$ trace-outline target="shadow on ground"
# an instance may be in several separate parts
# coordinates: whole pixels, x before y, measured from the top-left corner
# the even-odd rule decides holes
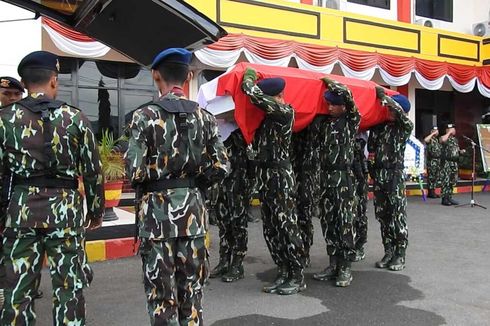
[[[245,325],[367,325],[423,325],[428,326],[445,324],[444,318],[430,311],[409,308],[399,304],[403,301],[410,301],[423,298],[423,293],[409,285],[410,278],[403,274],[380,271],[365,271],[361,272],[354,272],[354,280],[351,286],[347,288],[336,288],[333,282],[320,282],[313,280],[311,272],[306,274],[308,289],[299,295],[318,298],[329,311],[313,316],[293,320],[255,314],[217,321],[212,326]],[[257,274],[258,279],[265,283],[274,280],[276,269]],[[275,295],[270,295],[272,301]]]

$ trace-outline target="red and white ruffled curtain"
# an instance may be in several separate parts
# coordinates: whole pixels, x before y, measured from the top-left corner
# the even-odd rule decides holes
[[[58,49],[68,54],[86,58],[97,58],[103,56],[109,52],[110,48],[103,44],[81,33],[77,32],[49,19],[43,18],[42,21],[42,26]]]
[[[419,83],[428,90],[436,90],[441,88],[446,77],[456,91],[466,93],[472,91],[476,84],[481,94],[490,98],[490,67],[479,67],[432,61],[413,58],[328,47],[289,41],[252,37],[241,34],[231,34],[204,49],[195,52],[196,57],[203,63],[214,67],[227,68],[235,64],[239,58],[243,54],[250,63],[287,67],[293,57],[296,61],[299,68],[328,74],[332,72],[334,67],[337,63],[345,76],[365,80],[371,80],[377,68],[385,83],[392,86],[400,86],[408,84],[413,74]]]

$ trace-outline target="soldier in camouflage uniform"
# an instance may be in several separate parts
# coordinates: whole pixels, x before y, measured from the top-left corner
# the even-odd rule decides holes
[[[226,151],[219,138],[217,123],[214,117],[199,107],[197,103],[186,99],[182,88],[184,83],[191,78],[192,74],[188,68],[192,55],[189,51],[179,48],[170,48],[157,55],[152,64],[152,75],[162,96],[159,100],[143,105],[134,112],[129,128],[130,132],[129,145],[126,155],[128,176],[136,190],[142,194],[138,215],[140,246],[148,311],[152,325],[203,325],[202,295],[204,282],[207,276],[208,255],[204,239],[208,229],[208,217],[205,207],[202,191],[213,183],[218,182],[226,175]]]
[[[442,149],[442,154],[441,159],[442,163],[441,178],[442,205],[448,206],[460,204],[452,198],[453,192],[453,188],[456,186],[458,177],[458,165],[459,157],[462,151],[460,150],[457,138],[455,137],[456,133],[455,124],[448,124],[446,130],[446,134],[441,137]]]
[[[440,180],[441,162],[442,146],[439,141],[438,137],[439,134],[437,126],[434,126],[430,134],[426,137],[424,139],[426,146],[427,170],[428,198],[439,198],[435,191],[435,189],[439,186]]]
[[[385,254],[381,261],[376,262],[376,268],[388,268],[394,271],[402,270],[405,266],[405,254],[408,243],[408,233],[406,211],[406,198],[404,174],[404,159],[405,147],[413,129],[413,124],[407,115],[411,105],[404,95],[396,95],[391,98],[385,95],[383,88],[377,88],[377,95],[383,105],[387,107],[389,111],[388,122],[372,127],[368,141],[368,151],[374,154],[374,161],[371,166],[372,176],[374,183],[374,202],[376,219],[380,222],[381,232]]]
[[[101,226],[104,209],[103,177],[96,141],[88,120],[80,110],[55,99],[58,87],[57,76],[59,65],[57,57],[49,52],[37,51],[26,56],[19,65],[18,71],[28,90],[29,96],[0,110],[0,177],[10,174],[11,190],[7,191],[9,202],[0,224],[5,226],[2,257],[6,270],[5,306],[1,316],[1,325],[35,325],[33,298],[45,254],[47,258],[53,285],[53,325],[85,325],[85,302],[82,289],[90,282],[92,275],[85,259],[84,242],[84,226],[92,229]],[[87,217],[84,224],[83,199],[78,189],[78,177],[83,177],[87,207]]]
[[[303,241],[306,259],[305,267],[308,267],[310,263],[310,249],[313,243],[313,234],[314,230],[312,222],[313,216],[317,214],[318,200],[320,189],[318,188],[319,184],[319,139],[316,132],[318,132],[317,123],[318,119],[315,119],[309,126],[297,133],[293,133],[291,151],[291,161],[297,182],[296,199],[298,221]]]
[[[356,235],[355,245],[356,255],[353,261],[359,261],[365,258],[364,246],[367,241],[367,231],[368,227],[367,208],[369,184],[368,183],[368,173],[367,162],[365,154],[365,149],[367,142],[367,132],[362,132],[356,138],[356,144],[354,154],[353,170],[354,172],[357,203],[356,210],[356,214],[354,222],[354,227]]]
[[[10,77],[0,77],[0,106],[6,106],[20,100],[24,91],[24,88],[20,82],[14,78]],[[0,312],[3,305],[4,298],[3,294],[4,282],[6,277],[5,270],[3,264],[0,264]],[[2,231],[0,228],[0,256],[2,251]],[[4,182],[4,187],[8,187],[9,183],[9,178],[7,177],[1,182]],[[2,260],[0,257],[0,263]]]
[[[321,174],[320,183],[322,189],[320,205],[320,220],[324,237],[327,245],[327,252],[330,258],[330,264],[321,272],[314,274],[314,279],[322,280],[336,279],[336,286],[344,287],[349,286],[352,280],[351,261],[355,256],[355,230],[353,229],[355,201],[354,175],[352,169],[355,145],[355,139],[361,119],[360,114],[355,104],[350,90],[344,85],[324,77],[325,83],[328,89],[324,95],[326,101],[329,105],[329,115],[325,117],[321,134],[320,157]]]
[[[244,277],[244,272],[242,263],[247,251],[248,234],[247,229],[248,216],[249,188],[248,181],[246,177],[248,173],[247,168],[247,164],[248,160],[246,150],[246,144],[240,129],[235,129],[224,142],[228,155],[231,167],[230,173],[223,181],[220,185],[220,189],[217,202],[216,210],[219,229],[220,243],[220,261],[210,274],[210,278],[215,278],[221,276],[224,282],[232,282],[240,279]]]
[[[285,295],[292,294],[302,291],[306,288],[303,273],[305,262],[304,250],[297,219],[294,194],[295,180],[290,161],[289,154],[294,116],[294,111],[292,107],[284,102],[283,92],[286,82],[280,78],[270,78],[261,80],[256,86],[257,75],[253,69],[248,68],[243,76],[242,89],[249,97],[252,103],[265,112],[266,116],[254,137],[254,143],[257,153],[255,159],[256,188],[261,195],[264,238],[274,262],[278,267],[278,274],[273,283],[264,287],[263,291],[267,293],[276,293]]]

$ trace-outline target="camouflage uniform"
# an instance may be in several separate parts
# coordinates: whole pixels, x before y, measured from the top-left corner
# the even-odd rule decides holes
[[[453,192],[453,188],[456,186],[458,177],[458,165],[460,150],[457,138],[451,135],[446,142],[442,144],[442,170],[440,171],[441,175],[441,189],[442,199],[446,198],[451,199]]]
[[[365,153],[366,141],[361,138],[357,138],[355,147],[353,168],[355,179],[355,191],[357,200],[356,213],[354,224],[354,228],[356,235],[355,247],[357,251],[362,251],[361,256],[364,254],[363,249],[367,241],[368,220],[367,215],[367,207],[369,186],[368,181],[368,176],[367,163]],[[362,257],[358,258],[362,260]]]
[[[265,119],[255,134],[253,145],[256,152],[254,172],[256,176],[255,182],[257,186],[253,188],[259,192],[262,205],[263,231],[265,240],[274,262],[279,268],[302,275],[305,262],[304,250],[297,219],[294,192],[296,183],[290,160],[289,154],[294,118],[294,109],[289,105],[277,103],[274,98],[263,93],[261,89],[255,84],[257,78],[254,70],[247,70],[243,78],[242,89],[249,97],[251,102],[266,113]]]
[[[30,325],[35,323],[33,297],[45,253],[47,255],[53,286],[53,313],[54,325],[85,325],[85,302],[82,290],[88,285],[92,276],[86,261],[84,246],[84,233],[83,199],[76,186],[78,177],[83,177],[88,214],[97,220],[103,216],[103,179],[96,141],[89,122],[80,110],[58,101],[51,100],[41,94],[31,94],[29,97],[2,109],[0,113],[0,176],[10,173],[14,175],[12,193],[5,217],[0,224],[6,226],[3,243],[3,260],[6,270],[5,306],[1,316],[1,325]],[[44,178],[56,183],[64,182],[73,185],[40,185],[39,178]]]
[[[428,187],[429,190],[434,190],[440,185],[441,163],[442,146],[437,138],[438,137],[433,137],[430,141],[426,146],[427,156],[427,165]]]
[[[304,245],[306,258],[308,263],[310,249],[313,243],[313,234],[314,230],[312,222],[313,216],[317,214],[318,202],[318,197],[320,192],[319,185],[319,139],[317,136],[318,129],[317,118],[309,126],[298,133],[293,134],[292,138],[291,155],[291,161],[297,182],[296,199],[298,221]]]
[[[222,179],[226,173],[226,154],[223,144],[219,141],[217,123],[213,116],[198,107],[197,103],[186,100],[181,88],[175,88],[156,102],[146,104],[134,112],[129,128],[131,134],[126,154],[128,175],[134,186],[142,189],[141,205],[138,212],[139,224],[140,252],[142,259],[147,306],[152,325],[169,325],[189,324],[202,325],[202,291],[207,272],[208,256],[204,240],[208,227],[208,216],[205,208],[203,195],[197,184],[203,189]]]
[[[244,139],[240,130],[236,128],[224,142],[227,151],[231,166],[230,173],[223,181],[220,186],[216,209],[219,230],[220,242],[220,260],[225,260],[225,265],[229,265],[231,259],[233,256],[233,263],[240,266],[247,252],[248,232],[247,232],[249,192],[249,186],[247,178],[247,164],[248,160],[246,150],[246,144]]]
[[[372,177],[374,181],[374,202],[376,219],[380,222],[382,240],[387,258],[394,255],[404,257],[408,242],[408,233],[406,211],[406,199],[404,173],[404,156],[406,143],[410,136],[414,125],[398,104],[388,96],[384,96],[382,102],[396,117],[396,121],[379,125],[371,129],[368,144],[368,151],[374,154],[374,161],[372,167]]]
[[[338,118],[326,116],[324,121],[320,138],[323,140],[320,146],[320,159],[321,171],[320,184],[322,188],[320,211],[320,218],[323,234],[327,244],[327,252],[329,256],[335,256],[345,260],[349,260],[355,257],[355,231],[353,227],[354,215],[354,209],[356,202],[354,195],[354,175],[352,169],[355,145],[355,138],[360,122],[360,114],[353,100],[350,90],[343,85],[336,82],[329,82],[329,89],[344,94],[346,101],[346,114]]]

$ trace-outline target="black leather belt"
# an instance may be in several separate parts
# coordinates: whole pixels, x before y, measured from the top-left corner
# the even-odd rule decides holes
[[[38,176],[26,178],[16,176],[13,181],[13,185],[20,185],[33,186],[43,188],[59,188],[74,189],[78,189],[78,179],[65,179],[53,177],[42,176]]]
[[[166,189],[183,188],[193,188],[197,187],[196,183],[194,178],[176,178],[172,179],[165,179],[149,181],[142,184],[143,192],[145,193],[150,192],[161,191]]]

